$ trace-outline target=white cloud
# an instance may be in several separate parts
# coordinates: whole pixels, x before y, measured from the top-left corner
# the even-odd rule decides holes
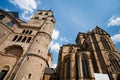
[[[60,44],[58,43],[56,43],[52,41],[50,45],[51,51],[54,51],[58,53],[60,49]]]
[[[53,31],[52,38],[54,40],[58,39],[59,35],[59,31],[54,29]]]
[[[23,13],[21,17],[26,20],[29,20],[27,19],[31,18],[32,13],[33,15],[34,10],[38,9],[37,8],[37,5],[40,4],[41,4],[41,0],[36,0],[38,1],[34,0],[10,0],[8,1],[16,6],[18,6],[22,11],[23,9]]]
[[[57,64],[52,64],[51,68],[56,68]]]
[[[120,17],[117,17],[113,16],[108,20],[108,24],[106,25],[111,26],[120,26]]]
[[[117,34],[113,36],[110,38],[114,41],[113,42],[117,43],[115,42],[120,42],[120,34]]]
[[[63,37],[62,37],[59,39],[63,42],[69,42],[67,38]]]

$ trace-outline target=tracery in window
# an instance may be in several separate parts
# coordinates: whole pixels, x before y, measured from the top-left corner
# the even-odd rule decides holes
[[[110,65],[114,67],[113,68],[112,70],[118,72],[120,71],[120,66],[115,56],[111,54],[108,55],[110,61]]]
[[[102,37],[100,38],[104,48],[107,49],[111,50],[110,46],[107,41],[104,37]]]
[[[88,61],[83,55],[82,62],[83,74],[84,77],[89,77],[90,76],[89,67]]]

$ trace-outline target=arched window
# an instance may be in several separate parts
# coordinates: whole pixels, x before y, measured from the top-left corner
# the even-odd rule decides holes
[[[20,42],[22,38],[22,36],[19,36],[18,40],[17,38],[17,42]]]
[[[27,38],[28,37],[24,37],[21,42],[25,42]]]
[[[26,42],[29,43],[30,42],[32,38],[30,37],[29,37]]]
[[[23,35],[25,32],[25,30],[23,30],[22,33]]]
[[[111,49],[108,43],[104,37],[102,37],[100,38],[104,48],[107,49],[111,50]]]
[[[29,33],[30,35],[32,33],[32,29]]]
[[[5,19],[5,15],[1,14],[0,15],[0,19],[1,21],[4,17]]]
[[[28,34],[29,30],[28,31],[27,29],[26,34]]]
[[[18,37],[18,35],[15,35],[15,36],[12,41],[15,41]]]
[[[111,66],[113,66],[113,69],[111,69],[117,72],[119,72],[120,70],[120,66],[116,58],[116,57],[111,54],[108,55],[110,62]]]
[[[89,77],[90,76],[89,67],[88,61],[84,56],[82,59],[82,62],[83,74],[84,77]]]
[[[9,70],[9,66],[4,66],[2,70],[0,72],[0,80],[3,80],[4,79],[6,75]]]

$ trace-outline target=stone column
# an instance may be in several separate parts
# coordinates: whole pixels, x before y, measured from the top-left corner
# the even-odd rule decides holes
[[[75,80],[76,78],[76,71],[75,58],[75,53],[71,52],[70,55],[70,80]]]
[[[90,69],[89,67],[90,71],[90,77],[94,78],[94,72],[91,59],[88,60],[89,65]]]
[[[78,75],[79,79],[77,80],[83,80],[82,77],[83,79],[83,75],[82,66],[82,61],[81,56],[82,55],[78,54]]]
[[[64,80],[66,80],[67,76],[67,63],[65,61],[64,66],[64,73],[63,71],[64,75]]]

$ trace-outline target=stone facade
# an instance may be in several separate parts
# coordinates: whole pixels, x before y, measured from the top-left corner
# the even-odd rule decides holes
[[[43,78],[44,72],[46,67],[50,67],[51,61],[52,61],[52,57],[51,54],[49,54],[48,50],[51,39],[51,36],[54,28],[55,20],[53,16],[53,12],[50,10],[38,10],[28,22],[25,22],[19,19],[18,14],[17,12],[8,12],[1,10],[0,11],[0,80],[42,80]]]
[[[98,80],[120,80],[120,55],[118,51],[110,38],[110,36],[107,32],[102,29],[98,27],[94,28],[91,32],[83,33],[80,32],[77,37],[76,40],[76,44],[72,44],[64,45],[62,46],[59,52],[58,62],[57,69],[57,80],[97,80],[96,75],[103,75],[99,77],[103,78]],[[104,77],[104,75],[110,79],[103,79]]]

